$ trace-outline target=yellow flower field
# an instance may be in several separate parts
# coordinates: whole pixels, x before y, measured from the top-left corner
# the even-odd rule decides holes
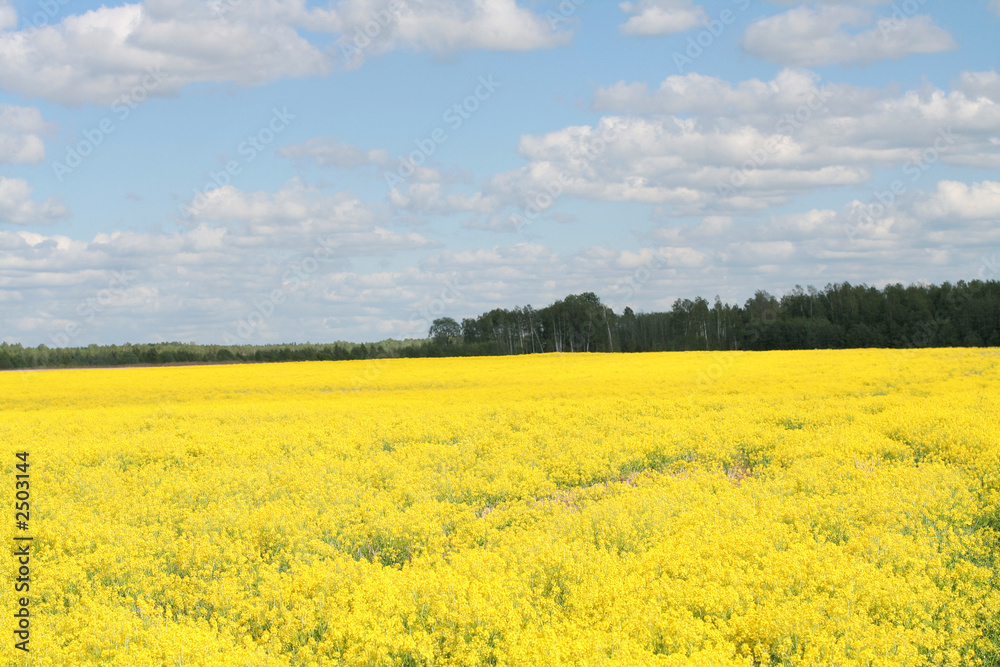
[[[372,665],[823,665],[1000,665],[1000,592],[997,575],[1000,516],[1000,350],[976,350],[571,355],[0,373],[0,434],[5,460],[3,533],[4,545],[14,544],[15,452],[29,451],[31,492],[31,651],[14,651],[15,559],[4,557],[2,656],[9,665]]]

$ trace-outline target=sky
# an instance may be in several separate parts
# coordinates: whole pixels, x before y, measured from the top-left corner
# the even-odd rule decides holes
[[[920,283],[999,278],[1000,212],[1000,0],[633,0],[628,2],[500,0],[166,0],[104,4],[82,0],[0,0],[0,342],[57,347],[174,341],[213,344],[367,341],[425,336],[433,319],[474,317],[495,307],[544,306],[571,293],[594,292],[616,311],[668,311],[675,300],[699,296],[741,304],[760,288],[779,296],[797,285]]]

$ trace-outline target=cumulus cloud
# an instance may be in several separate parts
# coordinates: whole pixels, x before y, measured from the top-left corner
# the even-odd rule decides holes
[[[626,112],[644,114],[709,114],[714,115],[764,113],[771,115],[796,108],[816,98],[820,76],[807,70],[785,69],[777,74],[771,82],[752,79],[739,82],[735,85],[723,79],[694,73],[668,76],[660,85],[658,90],[650,92],[647,84],[642,82],[628,83],[622,81],[608,87],[599,88],[595,93],[592,108],[597,111]]]
[[[101,8],[65,18],[61,23],[33,31],[0,33],[0,57],[6,65],[0,70],[0,87],[30,97],[39,97],[65,104],[109,104],[142,86],[149,95],[174,95],[188,83],[232,81],[245,85],[257,85],[281,78],[322,74],[326,69],[324,55],[286,24],[248,21],[235,16],[220,19],[207,4],[188,2],[152,2]],[[148,83],[150,71],[159,73],[154,86]]]
[[[184,208],[189,214],[187,221],[189,227],[209,225],[226,230],[227,238],[240,246],[275,250],[306,249],[318,239],[325,239],[341,248],[348,249],[352,256],[373,256],[388,255],[398,251],[430,247],[436,244],[418,233],[400,233],[390,229],[388,215],[373,208],[346,191],[328,195],[296,177],[274,192],[263,191],[247,192],[230,185],[212,190],[188,203]]]
[[[1000,243],[1000,184],[943,182],[925,192],[913,191],[874,214],[870,202],[853,201],[838,209],[811,208],[762,218],[703,216],[697,224],[677,224],[664,217],[631,248],[591,245],[574,252],[560,252],[541,242],[520,241],[477,248],[441,248],[424,235],[394,233],[373,211],[353,205],[347,193],[326,196],[295,181],[275,193],[222,191],[216,204],[228,221],[203,220],[195,228],[173,233],[110,232],[85,240],[27,231],[0,231],[0,298],[4,305],[4,335],[33,344],[59,344],[68,330],[81,332],[71,342],[189,340],[201,342],[274,342],[424,336],[433,318],[446,315],[461,319],[500,306],[545,305],[572,292],[594,291],[618,312],[625,308],[665,311],[675,299],[720,294],[724,301],[745,300],[747,285],[780,293],[797,284],[870,280],[869,266],[877,262],[888,282],[895,276],[932,282],[980,276],[985,265],[982,250]],[[384,257],[421,248],[421,259],[404,267],[360,265],[365,257]],[[80,308],[110,287],[114,298],[90,321],[80,316]],[[317,235],[307,222],[322,215],[322,208],[340,209],[329,215],[331,232]]]
[[[405,181],[393,170],[394,164],[385,149],[363,150],[351,144],[327,137],[315,137],[302,144],[279,148],[278,154],[302,162],[312,162],[318,165],[345,168],[355,168],[376,165],[384,178],[389,175],[387,201],[395,212],[420,215],[448,215],[458,213],[486,215],[496,212],[500,204],[499,200],[467,187],[471,176],[466,172],[459,170],[446,171],[428,166],[417,166]]]
[[[933,53],[957,49],[957,44],[948,32],[933,23],[932,19],[925,15],[879,18],[875,27],[863,31],[873,23],[872,12],[853,6],[825,5],[796,7],[782,14],[757,21],[746,30],[742,46],[748,53],[780,65],[799,67],[811,67],[834,64],[867,64],[881,60],[903,58],[914,53]],[[850,32],[844,28],[863,29],[858,32]]]
[[[341,0],[329,11],[314,10],[310,27],[339,33],[335,48],[347,69],[359,68],[369,57],[396,50],[427,51],[441,54],[464,50],[524,51],[550,48],[568,43],[572,36],[569,31],[554,30],[545,17],[521,6],[514,0],[399,0],[387,3],[383,0]]]
[[[631,17],[619,27],[622,34],[646,36],[657,35],[667,35],[691,29],[700,25],[708,18],[700,6],[693,5],[691,0],[639,0],[634,2],[623,2],[619,4],[620,9]]]
[[[874,166],[897,168],[908,184],[914,173],[920,178],[933,164],[1000,167],[1000,95],[994,86],[995,73],[965,73],[949,91],[928,86],[898,93],[844,84],[825,84],[809,71],[785,70],[770,81],[751,80],[736,83],[697,74],[668,77],[654,92],[644,83],[619,83],[596,92],[593,107],[607,113],[598,123],[522,137],[519,149],[527,164],[491,178],[486,192],[516,208],[522,216],[547,211],[554,203],[554,193],[588,199],[663,205],[674,214],[735,213],[760,210],[787,202],[792,196],[845,185],[865,185]]]
[[[558,260],[559,255],[541,243],[516,243],[509,246],[494,246],[490,248],[479,248],[468,250],[446,250],[426,260],[422,266],[429,268],[440,268],[445,267],[451,269],[458,267],[471,268],[489,267],[504,270],[515,268],[525,269],[533,266],[551,264]]]
[[[448,52],[461,49],[483,49],[513,51],[523,51],[556,46],[567,41],[570,35],[554,32],[546,19],[528,9],[521,7],[513,0],[474,0],[467,2],[448,0],[426,0],[422,2],[407,2],[401,12],[399,37],[406,43],[438,52]]]
[[[54,128],[54,124],[45,122],[37,108],[6,105],[0,105],[0,164],[32,164],[42,162],[45,157],[45,149],[41,134],[51,132]]]
[[[9,0],[0,0],[0,31],[8,30],[17,26],[18,19],[16,9],[10,4]]]
[[[430,215],[449,215],[459,213],[467,213],[477,215],[487,215],[496,212],[501,204],[496,198],[486,195],[471,185],[471,174],[461,170],[444,170],[427,167],[418,167],[405,182],[398,183],[388,191],[387,200],[394,211],[405,215],[412,214],[417,216]]]
[[[9,178],[0,176],[0,222],[24,225],[52,223],[66,216],[68,212],[65,207],[54,198],[39,202],[31,198],[33,189],[26,180],[19,178]]]
[[[946,180],[937,183],[937,190],[928,194],[916,205],[915,209],[921,216],[934,219],[989,220],[995,223],[1000,223],[1000,182],[990,181],[970,184]]]
[[[280,246],[274,239],[286,238],[290,240],[301,236],[339,234],[376,234],[379,238],[388,239],[392,236],[379,231],[379,215],[370,207],[347,191],[329,195],[297,178],[288,182],[275,192],[263,191],[248,192],[229,185],[211,190],[206,194],[201,194],[183,206],[189,226],[210,223],[223,226],[233,234],[237,234],[243,244]]]
[[[767,138],[750,129],[728,133],[706,132],[693,123],[674,118],[654,119],[607,116],[596,126],[569,127],[540,137],[523,137],[518,151],[529,161],[527,166],[498,175],[491,181],[489,191],[509,201],[534,202],[523,207],[530,215],[534,209],[547,210],[553,198],[549,191],[595,200],[669,205],[676,210],[700,211],[716,198],[716,183],[756,145]],[[778,163],[788,165],[784,169],[774,168],[767,174],[768,183],[760,182],[754,189],[760,196],[750,207],[765,207],[776,202],[773,191],[770,197],[760,191],[769,189],[785,194],[819,187],[824,183],[850,184],[864,182],[867,170],[801,164],[808,159],[791,143]],[[799,169],[788,169],[797,162]]]
[[[963,72],[954,86],[972,99],[985,99],[988,103],[992,100],[1000,100],[1000,76],[995,70],[986,72]]]
[[[0,231],[0,295],[15,306],[5,308],[4,333],[51,345],[72,323],[81,329],[80,340],[198,340],[204,342],[224,342],[228,336],[243,342],[304,340],[304,332],[314,340],[356,338],[357,332],[413,309],[433,289],[438,277],[414,270],[373,270],[373,266],[351,267],[372,257],[383,261],[401,252],[431,251],[439,245],[423,234],[393,229],[389,219],[346,192],[328,194],[294,179],[275,192],[246,192],[229,186],[212,191],[188,229],[171,233],[116,230],[97,234],[88,240],[24,231]],[[81,320],[78,307],[107,287],[110,280],[116,280],[115,298],[94,322]],[[235,326],[276,291],[282,296],[271,317],[245,331],[247,340],[240,339]],[[0,179],[0,217],[5,216],[10,185]]]
[[[884,5],[891,4],[897,0],[808,0],[804,2],[801,0],[767,0],[772,4],[787,6],[807,4],[816,5],[850,5],[854,6],[863,5]]]
[[[330,71],[334,60],[346,58],[345,66],[358,67],[366,57],[399,49],[443,53],[473,49],[522,51],[566,44],[572,34],[552,30],[544,17],[509,0],[411,0],[388,3],[397,9],[388,13],[384,0],[341,0],[330,9],[308,9],[297,0],[218,0],[208,3],[191,0],[150,0],[95,9],[31,31],[0,31],[0,87],[30,97],[42,98],[68,105],[112,103],[148,81],[150,71],[158,74],[155,86],[147,86],[146,95],[174,96],[186,85],[198,82],[232,82],[249,87],[281,79],[322,75]],[[335,43],[323,51],[300,34],[299,29],[335,33]],[[0,4],[0,21],[9,21],[9,12]]]
[[[389,154],[385,149],[363,150],[351,144],[333,138],[323,137],[314,137],[302,144],[278,148],[277,152],[281,156],[305,162],[313,162],[318,165],[342,168],[353,168],[371,165],[386,165],[389,161]]]
[[[469,194],[460,192],[448,192],[446,187],[441,183],[413,183],[405,189],[397,188],[389,192],[389,201],[395,208],[417,213],[445,215],[464,212],[487,214],[494,212],[499,206],[498,200],[478,192]]]

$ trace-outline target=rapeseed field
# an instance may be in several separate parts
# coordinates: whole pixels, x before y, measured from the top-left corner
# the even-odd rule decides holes
[[[13,651],[14,558],[4,558],[4,664],[37,666],[128,665],[144,666],[707,665],[971,666],[1000,664],[1000,590],[997,576],[1000,509],[1000,351],[940,349],[617,355],[565,355],[0,373],[0,439],[6,459],[4,543],[19,535],[13,516],[16,452],[29,452],[31,507],[30,652]]]

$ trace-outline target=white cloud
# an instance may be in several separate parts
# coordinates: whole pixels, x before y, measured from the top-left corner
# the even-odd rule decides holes
[[[1000,15],[1000,0],[991,0],[990,7],[996,14]]]
[[[921,89],[894,93],[844,84],[824,84],[811,72],[785,69],[771,81],[750,80],[736,83],[696,74],[669,77],[652,93],[644,83],[619,83],[595,93],[594,107],[609,114],[592,126],[569,127],[542,135],[522,137],[519,149],[527,165],[494,176],[486,192],[519,210],[520,214],[546,212],[552,204],[551,191],[586,199],[648,203],[666,206],[672,214],[733,213],[760,210],[786,202],[793,196],[833,187],[866,183],[874,166],[896,168],[908,184],[939,162],[954,165],[1000,168],[1000,91],[995,90],[995,73],[965,73],[950,92],[924,85]]]
[[[515,0],[474,0],[467,2],[448,0],[426,0],[406,3],[400,17],[399,36],[403,42],[438,52],[447,52],[463,49],[483,49],[513,51],[523,51],[551,47],[566,43],[568,35],[554,32],[544,18],[527,9],[518,6]]]
[[[223,342],[259,303],[277,290],[283,298],[261,325],[253,327],[248,339],[257,342],[313,339],[328,341],[357,337],[357,333],[415,308],[415,304],[432,293],[439,276],[414,270],[373,270],[368,260],[386,261],[397,253],[433,249],[439,244],[419,233],[391,229],[391,222],[347,193],[327,195],[294,179],[276,192],[246,192],[228,186],[211,192],[203,211],[188,230],[172,233],[124,231],[103,232],[86,241],[32,232],[0,232],[0,294],[23,305],[4,309],[5,336],[18,335],[51,345],[74,322],[82,330],[74,344],[96,340],[193,340]],[[91,323],[80,317],[79,305],[107,287],[116,274],[127,276],[127,284]],[[0,202],[7,199],[8,186],[0,181]]]
[[[513,268],[526,269],[539,265],[554,264],[558,259],[558,255],[546,246],[536,243],[516,243],[510,246],[498,246],[457,251],[445,250],[422,263],[426,267],[437,268],[446,267],[450,269],[458,267],[488,267],[505,270]]]
[[[383,0],[340,0],[335,7],[313,21],[310,27],[340,33],[336,49],[347,68],[357,68],[369,57],[395,50],[428,51],[441,54],[464,50],[524,51],[550,48],[568,43],[572,35],[569,31],[554,30],[545,17],[518,5],[515,0],[411,0],[388,4]]]
[[[17,26],[18,18],[16,9],[10,4],[9,0],[0,0],[0,31],[8,30]]]
[[[54,128],[54,124],[45,122],[37,108],[6,105],[0,105],[0,164],[32,164],[42,162],[45,157],[45,148],[40,134],[49,132]]]
[[[780,65],[802,67],[852,63],[865,64],[887,59],[900,59],[915,53],[934,53],[956,49],[957,45],[949,33],[933,23],[932,19],[925,15],[880,18],[874,28],[853,33],[845,30],[844,26],[858,29],[872,26],[872,12],[851,6],[800,6],[778,15],[760,20],[747,28],[742,47],[749,53]]]
[[[1000,224],[1000,182],[986,181],[969,185],[964,183],[946,180],[938,183],[936,191],[929,194],[917,203],[915,209],[922,217],[937,219],[988,220]]]
[[[753,79],[739,82],[735,87],[729,81],[696,73],[668,76],[656,92],[650,93],[647,84],[619,82],[609,87],[597,89],[592,107],[598,111],[680,114],[707,114],[718,116],[733,114],[766,113],[772,115],[809,103],[815,96],[820,76],[807,70],[784,69],[770,82]]]
[[[806,4],[819,5],[846,5],[850,6],[867,5],[878,5],[891,4],[897,0],[807,0],[804,2],[801,0],[768,0],[770,3],[780,5],[786,6]]]
[[[325,197],[318,188],[309,186],[299,179],[292,179],[276,192],[246,192],[229,185],[212,190],[207,194],[190,202],[191,218],[194,222],[205,221],[217,221],[246,224],[251,232],[256,235],[287,232],[294,228],[301,232],[332,231],[363,228],[375,222],[375,215],[365,204],[347,192]]]
[[[321,166],[328,166],[342,168],[351,168],[367,166],[372,164],[379,165],[386,165],[389,161],[389,153],[383,149],[364,150],[345,142],[326,137],[314,137],[302,144],[278,148],[277,153],[282,156],[302,161],[312,161]]]
[[[99,8],[32,31],[0,31],[0,87],[30,97],[38,97],[68,105],[109,104],[145,84],[151,70],[159,74],[155,87],[147,86],[146,95],[173,96],[188,84],[199,82],[234,82],[248,87],[282,79],[326,74],[338,58],[347,69],[360,66],[367,57],[399,49],[440,53],[477,49],[519,51],[553,47],[568,42],[572,33],[552,30],[544,17],[509,0],[409,0],[389,14],[385,0],[341,0],[331,9],[308,9],[298,0],[148,0],[144,2]],[[299,34],[299,29],[337,34],[335,43],[324,52]],[[9,12],[0,4],[0,21],[9,21]],[[365,29],[376,35],[368,38]]]
[[[616,309],[668,310],[675,299],[720,294],[725,302],[745,300],[751,287],[780,293],[797,283],[819,285],[833,281],[870,282],[870,266],[877,263],[884,276],[938,282],[976,276],[982,265],[982,249],[1000,243],[1000,227],[980,218],[1000,212],[1000,183],[943,183],[928,192],[912,192],[861,225],[858,213],[868,205],[856,200],[837,210],[809,209],[758,219],[705,216],[696,226],[663,222],[631,248],[594,245],[573,253],[561,253],[541,242],[521,242],[477,248],[440,248],[426,237],[387,230],[371,210],[350,208],[351,197],[343,193],[327,197],[295,182],[274,193],[221,192],[217,204],[234,218],[219,225],[204,224],[180,233],[111,232],[86,241],[25,231],[0,231],[0,297],[4,304],[4,335],[32,344],[57,344],[70,324],[81,330],[70,343],[179,340],[277,342],[424,336],[434,316],[470,317],[497,307],[531,304],[540,307],[573,292],[594,291]],[[361,257],[388,257],[413,248],[422,248],[422,260],[403,267],[360,265]],[[330,234],[316,235],[304,224],[325,205],[339,209]],[[80,306],[113,284],[113,298],[91,322],[80,315]],[[259,310],[276,290],[282,300]],[[262,234],[265,227],[286,230]],[[951,216],[943,226],[939,213]],[[249,230],[246,219],[260,226]]]
[[[529,165],[494,177],[488,191],[503,200],[523,204],[524,212],[532,212],[530,201],[544,211],[547,207],[546,190],[560,190],[562,194],[596,200],[669,205],[674,211],[692,213],[715,207],[727,210],[755,210],[782,203],[792,194],[841,185],[859,185],[868,179],[868,168],[854,159],[851,164],[831,163],[815,146],[748,127],[735,127],[727,131],[702,127],[699,123],[671,117],[651,119],[607,116],[596,126],[571,127],[539,137],[523,137],[519,149]],[[778,142],[766,165],[754,170],[741,196],[720,202],[719,187],[759,147],[769,145],[773,139]]]
[[[634,2],[623,2],[618,5],[624,13],[631,15],[627,22],[620,26],[621,34],[646,36],[657,35],[667,35],[691,29],[702,24],[707,18],[703,8],[692,4],[691,0],[638,0]]]
[[[406,189],[396,188],[389,192],[389,201],[395,208],[417,213],[444,215],[461,212],[488,214],[496,211],[499,206],[499,201],[492,197],[486,196],[479,192],[472,193],[448,192],[442,183],[412,183]]]
[[[973,99],[985,98],[987,102],[1000,100],[1000,76],[995,70],[986,72],[963,72],[954,86]]]
[[[61,23],[32,31],[0,33],[0,58],[5,64],[0,71],[0,87],[30,97],[39,97],[65,104],[110,104],[140,86],[150,95],[174,95],[188,83],[233,81],[247,86],[265,83],[281,78],[321,74],[326,70],[324,56],[288,25],[248,22],[235,17],[218,18],[206,4],[150,3],[101,8],[65,18]],[[150,71],[158,72],[157,81],[150,83]]]
[[[25,225],[50,223],[67,216],[67,209],[55,199],[50,198],[42,202],[37,202],[31,198],[33,189],[26,180],[18,178],[9,178],[0,176],[0,223],[9,223]]]
[[[448,215],[458,213],[469,213],[482,215],[495,214],[501,203],[495,198],[469,188],[470,174],[460,170],[444,171],[427,167],[418,167],[410,178],[390,190],[387,197],[389,204],[396,212],[421,215]]]
[[[494,213],[501,204],[497,199],[478,192],[462,192],[457,190],[458,186],[469,181],[469,174],[459,170],[447,172],[432,167],[420,166],[405,180],[397,176],[394,182],[400,183],[389,190],[387,197],[389,205],[397,212],[424,215],[428,214],[445,215],[457,213],[469,213],[483,215]],[[331,166],[343,168],[354,168],[376,165],[382,172],[383,178],[387,173],[395,175],[394,165],[385,149],[363,150],[348,143],[325,137],[316,137],[298,145],[279,148],[278,153],[283,156],[301,161],[312,161],[321,166]]]
[[[248,248],[290,249],[302,244],[314,243],[317,238],[333,239],[337,247],[350,248],[354,256],[378,256],[435,245],[427,238],[417,233],[397,233],[387,228],[388,218],[347,192],[328,195],[296,178],[291,180],[276,192],[247,192],[230,185],[213,190],[189,203],[191,214],[188,221],[191,226],[211,223],[226,230],[231,243]]]

